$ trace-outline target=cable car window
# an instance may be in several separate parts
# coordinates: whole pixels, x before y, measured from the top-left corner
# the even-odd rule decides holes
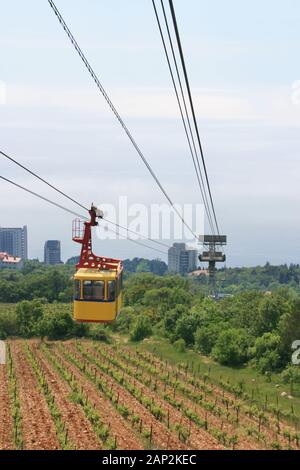
[[[116,285],[115,281],[108,281],[108,299],[109,301],[113,301],[115,300],[116,290]]]
[[[83,296],[84,300],[89,300],[93,301],[98,300],[104,300],[104,282],[102,281],[83,281]]]
[[[83,296],[84,300],[93,300],[93,281],[86,280],[88,281],[83,281]]]
[[[93,296],[94,300],[104,300],[104,281],[93,281]]]
[[[79,280],[75,280],[74,289],[74,299],[76,300],[80,300],[80,282]]]

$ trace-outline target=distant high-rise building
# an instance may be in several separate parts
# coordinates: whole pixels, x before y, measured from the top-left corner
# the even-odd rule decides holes
[[[44,249],[44,263],[48,265],[56,265],[61,263],[61,248],[60,241],[58,240],[49,240],[45,242]]]
[[[24,260],[28,259],[27,234],[27,225],[22,228],[8,228],[0,227],[0,252],[5,252],[12,256],[20,258]]]
[[[193,271],[196,267],[197,251],[192,249],[187,248],[184,243],[174,243],[172,247],[168,251],[168,271],[171,272],[183,274]]]

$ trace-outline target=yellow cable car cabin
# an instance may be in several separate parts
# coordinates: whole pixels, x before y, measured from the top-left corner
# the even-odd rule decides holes
[[[111,322],[116,320],[122,305],[122,270],[98,270],[86,268],[80,268],[74,276],[75,284],[74,307],[74,319],[83,322]]]
[[[92,251],[92,236],[91,227],[99,225],[95,218],[103,218],[103,213],[93,206],[89,212],[92,220],[84,222],[84,227],[82,228],[83,222],[77,219],[73,223],[73,241],[82,244],[81,254],[79,262],[76,266],[76,272],[74,276],[74,319],[81,322],[94,322],[109,323],[115,321],[120,311],[122,304],[122,280],[123,266],[120,260],[96,256]]]

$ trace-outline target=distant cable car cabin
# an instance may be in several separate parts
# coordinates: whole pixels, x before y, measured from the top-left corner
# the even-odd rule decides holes
[[[110,323],[116,320],[122,305],[122,278],[123,268],[122,261],[115,259],[100,257],[93,254],[92,249],[92,227],[99,225],[96,218],[103,218],[103,213],[93,206],[89,212],[90,216],[90,221],[84,222],[78,219],[73,221],[73,241],[82,244],[80,260],[76,267],[76,272],[74,276],[74,319],[80,322]]]

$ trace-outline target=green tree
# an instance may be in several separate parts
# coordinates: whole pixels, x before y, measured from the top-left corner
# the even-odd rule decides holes
[[[39,324],[39,332],[42,337],[47,337],[51,340],[56,340],[66,338],[72,336],[74,331],[74,323],[69,313],[64,311],[58,312],[50,312],[45,313]]]
[[[172,288],[168,287],[158,288],[149,290],[145,293],[143,302],[145,305],[160,309],[158,310],[163,314],[179,305],[183,305],[187,306],[191,305],[192,296],[191,293],[181,288],[176,287]]]
[[[31,301],[23,301],[18,304],[16,310],[16,317],[19,335],[26,338],[40,334],[39,333],[39,323],[43,316],[43,307],[41,303],[37,300]]]
[[[222,323],[212,323],[202,327],[197,328],[195,335],[195,346],[198,351],[205,355],[209,355],[216,342],[221,331],[224,326]]]
[[[0,316],[0,339],[5,339],[9,336],[17,336],[18,334],[18,328],[15,307],[10,306],[10,307],[6,306],[4,311],[4,309],[1,309]]]
[[[141,260],[138,264],[136,268],[136,272],[139,273],[146,272],[150,272],[149,260]]]
[[[197,329],[199,319],[197,313],[188,312],[179,317],[176,323],[175,332],[175,338],[178,339],[183,338],[186,344],[187,345],[193,345],[195,340],[194,335]]]
[[[283,314],[289,312],[289,305],[284,298],[274,294],[264,297],[260,303],[258,311],[259,317],[259,327],[260,333],[265,332],[269,332],[273,330],[277,327],[279,321]]]
[[[265,333],[260,337],[256,339],[254,345],[250,350],[250,354],[254,359],[258,368],[262,373],[274,371],[278,369],[281,364],[281,360],[279,351],[280,345],[280,338],[277,333],[273,332],[274,333]]]
[[[111,330],[116,331],[123,333],[128,333],[130,330],[131,325],[133,321],[136,317],[137,313],[134,307],[127,306],[122,308],[120,314],[115,322],[113,322],[110,326]]]
[[[290,310],[284,314],[280,320],[278,328],[280,339],[280,352],[281,356],[287,364],[290,360],[292,352],[292,344],[295,340],[299,340],[300,336],[300,299],[298,298],[293,301]]]
[[[212,351],[212,354],[215,359],[222,364],[227,365],[235,366],[242,365],[247,360],[248,356],[247,352],[249,345],[249,337],[244,330],[232,328],[221,332]]]
[[[177,320],[185,314],[188,314],[188,310],[186,306],[182,305],[177,305],[176,307],[171,310],[167,311],[163,319],[164,327],[165,333],[166,331],[166,336],[172,339],[174,336],[176,325]]]

